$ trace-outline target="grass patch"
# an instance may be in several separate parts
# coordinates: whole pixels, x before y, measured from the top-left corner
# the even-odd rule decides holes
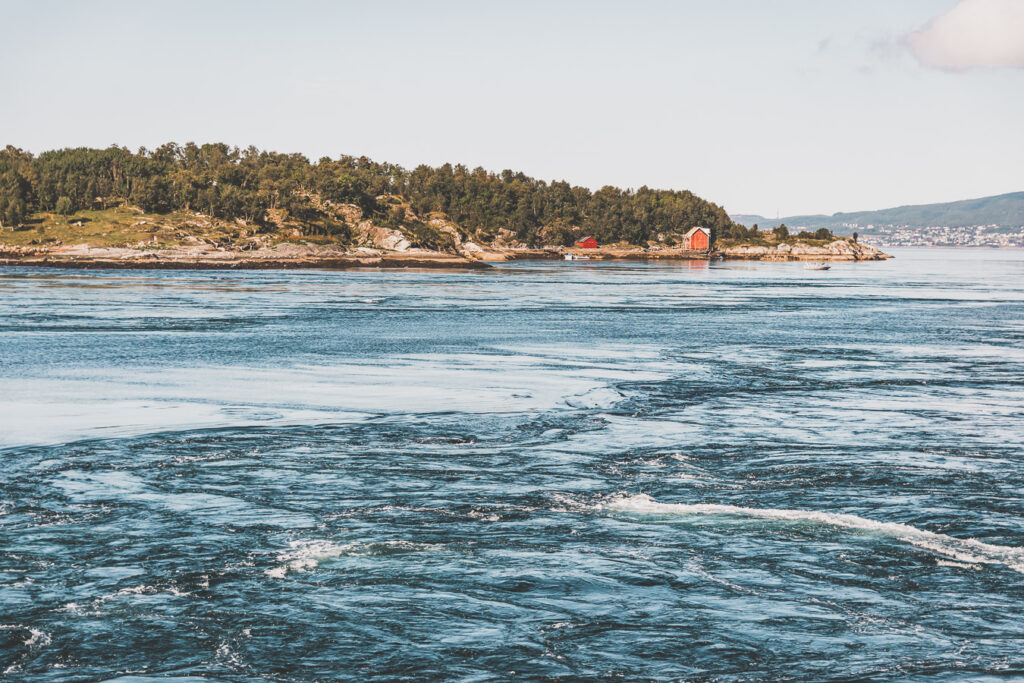
[[[54,213],[42,212],[31,215],[23,225],[15,229],[7,228],[0,230],[0,245],[23,247],[65,245],[87,245],[95,247],[121,247],[147,250],[194,246],[205,242],[227,247],[247,244],[253,235],[260,231],[259,227],[215,219],[188,211],[177,211],[166,214],[147,214],[136,208],[123,206],[100,210],[83,210],[66,217]],[[293,235],[290,229],[282,233],[275,231],[270,236],[270,243],[309,241],[311,237]],[[317,236],[316,242],[337,242],[340,235]],[[347,237],[347,230],[335,229],[327,232],[338,232]]]

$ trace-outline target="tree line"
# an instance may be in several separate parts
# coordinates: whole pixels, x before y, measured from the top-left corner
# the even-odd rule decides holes
[[[586,234],[604,243],[623,241],[635,244],[670,240],[697,225],[708,227],[714,235],[728,236],[744,228],[733,223],[723,208],[685,191],[604,187],[597,191],[560,181],[550,183],[508,170],[496,173],[449,164],[436,167],[422,165],[410,170],[395,164],[376,162],[365,157],[323,158],[314,163],[301,154],[284,154],[252,148],[241,149],[220,143],[198,145],[169,143],[152,150],[131,151],[124,147],[59,149],[35,155],[10,146],[0,152],[0,225],[17,226],[35,211],[64,213],[129,204],[147,212],[194,211],[216,218],[240,220],[266,226],[269,212],[278,211],[325,233],[344,237],[344,227],[325,217],[324,204],[357,204],[368,217],[387,225],[401,224],[405,219],[388,196],[401,198],[421,217],[440,211],[467,232],[484,240],[510,234],[526,244],[568,244]]]

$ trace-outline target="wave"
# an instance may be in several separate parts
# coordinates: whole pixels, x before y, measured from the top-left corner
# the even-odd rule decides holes
[[[994,545],[973,539],[962,539],[921,529],[907,524],[877,521],[850,514],[832,513],[809,510],[756,508],[717,504],[688,504],[660,503],[646,494],[618,496],[600,505],[599,509],[643,515],[674,516],[725,516],[817,524],[861,531],[898,540],[947,558],[970,565],[989,564],[1001,564],[1014,571],[1024,574],[1024,548],[1020,547]]]
[[[294,541],[289,544],[291,549],[278,555],[279,566],[265,570],[265,575],[274,578],[283,578],[290,572],[307,572],[313,570],[324,560],[345,556],[383,556],[416,551],[429,550],[441,546],[414,543],[406,541],[390,541],[374,543],[358,543],[338,544],[322,540],[309,540],[305,541]]]

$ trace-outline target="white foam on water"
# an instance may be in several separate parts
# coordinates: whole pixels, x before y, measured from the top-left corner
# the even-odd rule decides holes
[[[484,512],[478,510],[474,510],[467,513],[467,516],[472,519],[491,522],[500,521],[501,517],[497,514]]]
[[[0,630],[29,630],[29,638],[25,640],[23,644],[30,648],[43,647],[51,643],[51,637],[47,633],[37,628],[15,624],[0,624]],[[5,673],[11,670],[9,668]]]
[[[1024,575],[1024,548],[990,544],[973,539],[962,539],[921,529],[901,523],[881,522],[849,514],[790,509],[756,508],[717,504],[688,504],[660,503],[646,494],[618,496],[603,504],[599,505],[598,509],[634,514],[666,516],[725,516],[818,524],[861,531],[898,540],[963,564],[1001,564]]]
[[[135,596],[143,596],[168,595],[178,598],[190,597],[191,593],[183,591],[173,586],[164,587],[162,588],[143,584],[136,586],[122,588],[112,593],[102,595],[91,600],[88,606],[84,606],[78,603],[70,602],[64,605],[62,610],[78,616],[97,616],[101,614],[109,602],[130,599]]]
[[[949,560],[937,560],[936,563],[937,565],[942,566],[959,568],[970,569],[980,569],[979,565],[963,563]]]
[[[35,647],[43,647],[47,645],[51,642],[51,638],[47,633],[35,628],[29,628],[31,636],[24,644],[30,648]]]
[[[243,663],[241,656],[231,648],[229,643],[222,640],[216,652],[217,659],[230,666],[241,666]]]
[[[308,571],[318,566],[321,560],[340,556],[355,546],[355,544],[344,544],[340,545],[327,541],[316,540],[312,541],[294,541],[289,544],[293,550],[279,554],[278,559],[284,564],[265,571],[266,575],[275,578],[284,578],[288,572],[301,572]]]
[[[191,593],[181,591],[175,587],[170,587],[160,588],[155,586],[143,585],[123,588],[113,593],[99,597],[93,602],[100,603],[116,599],[127,596],[140,595],[156,595],[165,593],[177,597],[188,597]]]
[[[441,546],[426,544],[419,544],[406,541],[389,541],[374,543],[359,543],[337,544],[324,540],[302,540],[289,543],[291,550],[280,553],[277,560],[283,564],[264,571],[265,576],[282,579],[290,572],[307,572],[317,568],[322,561],[344,556],[364,556],[385,555],[434,549]]]

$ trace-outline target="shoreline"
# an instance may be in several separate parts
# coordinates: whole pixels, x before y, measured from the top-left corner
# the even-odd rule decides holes
[[[491,268],[484,262],[439,254],[436,256],[420,256],[413,258],[392,258],[328,257],[287,259],[252,258],[198,259],[141,259],[79,258],[45,257],[41,258],[0,258],[0,267],[26,267],[84,269],[150,270],[343,270],[372,268],[385,269],[408,268],[481,270]]]
[[[771,246],[742,244],[732,245],[722,248],[718,251],[724,259],[731,260],[769,261],[784,262],[789,261],[848,262],[881,261],[894,258],[891,254],[885,253],[876,247],[843,239],[838,239],[825,245],[810,245],[798,242],[791,244],[783,242]]]
[[[479,270],[491,268],[492,263],[533,260],[544,261],[565,260],[568,255],[587,261],[705,261],[709,260],[786,261],[879,261],[893,257],[873,247],[838,241],[824,247],[784,244],[772,247],[739,245],[705,251],[699,251],[668,247],[604,247],[593,249],[556,247],[528,248],[493,247],[488,249],[463,250],[458,254],[423,250],[394,252],[373,251],[349,252],[311,249],[301,253],[282,254],[267,250],[260,252],[229,251],[203,252],[175,250],[137,252],[119,248],[93,248],[83,245],[53,249],[26,249],[0,246],[0,267],[27,267],[85,269],[154,270],[308,270],[391,269],[402,268]]]

